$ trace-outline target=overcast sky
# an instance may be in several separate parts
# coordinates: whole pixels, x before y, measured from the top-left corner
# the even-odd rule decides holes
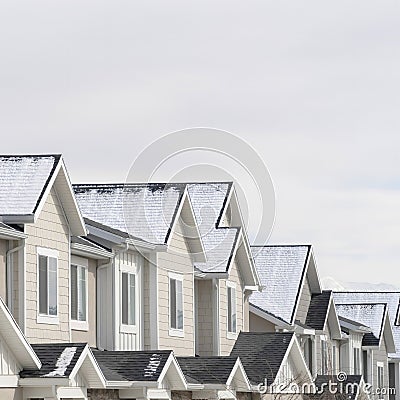
[[[72,180],[76,182],[124,181],[134,157],[151,142],[168,132],[193,126],[210,126],[233,132],[259,151],[275,183],[277,211],[271,242],[313,243],[321,275],[348,281],[386,282],[400,286],[400,3],[396,1],[248,1],[244,2],[220,1],[51,1],[2,1],[0,13],[0,128],[2,153],[63,152]]]

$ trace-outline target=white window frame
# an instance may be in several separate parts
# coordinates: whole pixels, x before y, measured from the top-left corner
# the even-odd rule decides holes
[[[235,340],[237,338],[238,326],[238,318],[237,320],[238,313],[237,294],[237,290],[236,283],[234,282],[227,281],[226,284],[227,307],[226,309],[227,311],[226,324],[227,338]],[[235,327],[235,331],[230,331],[229,320],[228,309],[229,309],[228,305],[229,301],[229,289],[233,289],[234,291],[234,299],[235,315],[236,323]]]
[[[139,320],[140,316],[139,314],[140,310],[138,306],[139,304],[139,285],[138,280],[139,278],[136,267],[129,266],[125,265],[120,266],[119,281],[119,286],[120,288],[119,293],[119,302],[120,308],[119,306],[120,329],[120,333],[124,333],[137,334],[138,332]],[[122,323],[122,279],[123,273],[135,276],[135,325],[125,324]],[[130,303],[130,298],[128,295],[128,310]]]
[[[168,275],[168,299],[169,321],[169,334],[170,336],[179,337],[184,337],[185,322],[184,301],[184,286],[183,275],[182,275],[175,273],[169,272]],[[171,325],[171,304],[170,306],[171,298],[171,280],[173,280],[180,281],[182,285],[182,320],[183,318],[182,325],[182,329],[174,328]]]
[[[59,252],[56,250],[47,248],[37,247],[37,307],[37,324],[44,324],[59,325]],[[41,314],[39,310],[40,293],[39,292],[40,288],[39,279],[39,256],[42,256],[54,258],[57,260],[57,278],[56,282],[57,288],[57,315]]]
[[[362,351],[361,346],[354,346],[353,349],[353,373],[354,375],[358,375],[362,374],[362,366],[361,361]],[[356,361],[356,352],[358,356],[357,364]],[[356,367],[357,365],[357,369]]]
[[[320,337],[321,349],[321,374],[325,375],[329,373],[329,350],[327,337],[324,335]]]
[[[70,317],[71,315],[70,321],[71,329],[76,330],[85,331],[89,331],[89,326],[88,321],[89,317],[88,313],[89,309],[88,305],[89,299],[88,276],[89,271],[88,270],[88,260],[84,258],[75,256],[73,255],[71,258],[71,268],[74,264],[74,266],[80,267],[85,269],[86,277],[86,320],[84,321],[76,320],[72,319],[72,300],[70,297]],[[71,293],[71,288],[72,280],[70,283],[70,295]],[[70,278],[71,280],[71,275]]]

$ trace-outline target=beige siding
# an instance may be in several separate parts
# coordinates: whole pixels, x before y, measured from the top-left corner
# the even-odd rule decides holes
[[[150,322],[150,277],[149,264],[149,260],[145,259],[144,261],[143,280],[143,295],[144,305],[143,303],[144,311],[144,322],[143,320],[144,326],[144,336],[143,341],[144,345],[144,349],[147,350],[151,349],[150,336],[150,331],[151,327]]]
[[[50,192],[43,208],[36,223],[26,225],[26,232],[28,235],[26,242],[26,335],[31,343],[37,343],[53,341],[57,342],[66,342],[70,340],[69,319],[69,229],[61,206],[54,188]],[[37,270],[37,247],[52,249],[58,251],[58,308],[59,324],[55,325],[37,323],[38,310],[37,297],[37,285],[38,281]]]
[[[309,280],[305,279],[304,285],[301,293],[298,307],[295,319],[296,320],[300,321],[301,323],[305,323],[306,318],[311,299],[311,293],[308,281]]]
[[[227,300],[227,289],[226,280],[219,280],[219,295],[220,311],[219,309],[220,316],[219,320],[220,326],[219,332],[220,336],[220,355],[229,355],[237,337],[233,338],[228,337],[227,326],[227,309],[228,305]],[[237,334],[243,330],[243,299],[244,287],[240,277],[236,258],[233,263],[228,281],[236,284],[236,300],[237,322]]]
[[[158,277],[158,297],[159,331],[159,349],[173,349],[178,356],[193,356],[195,351],[194,310],[194,282],[193,267],[188,247],[182,232],[181,224],[178,223],[171,237],[170,248],[167,252],[159,254],[157,271]],[[183,276],[183,293],[184,333],[184,337],[179,337],[171,336],[169,330],[169,272],[174,272]]]
[[[212,280],[196,280],[197,292],[197,321],[196,321],[198,332],[198,336],[197,351],[199,356],[208,356],[213,355],[213,337],[214,333],[213,326],[213,295]]]
[[[249,317],[250,321],[250,331],[253,332],[275,332],[275,326],[274,324],[255,314],[251,312]]]
[[[384,387],[389,389],[389,380],[388,361],[387,354],[386,345],[383,339],[379,349],[373,350],[373,367],[372,371],[373,381],[373,387],[376,388],[378,387],[378,376],[377,372],[378,368],[378,364],[379,362],[383,363],[384,369]],[[375,395],[371,399],[377,400],[381,398],[387,399],[390,397],[387,395],[381,396]]]
[[[75,342],[87,342],[90,346],[95,347],[97,346],[96,333],[96,300],[97,296],[96,289],[96,283],[97,261],[92,259],[88,259],[88,325],[88,331],[76,330],[71,329],[72,341]]]

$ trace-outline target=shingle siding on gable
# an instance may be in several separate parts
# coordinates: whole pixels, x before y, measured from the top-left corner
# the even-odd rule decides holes
[[[306,277],[304,284],[300,297],[300,300],[299,300],[297,312],[294,320],[297,320],[304,324],[306,320],[307,314],[311,300],[311,293],[309,285],[307,278]]]
[[[227,289],[226,280],[220,280],[219,287],[220,292],[219,296],[220,300],[220,316],[219,320],[220,328],[219,330],[220,334],[220,355],[229,355],[235,343],[235,339],[227,339],[227,309],[228,305],[227,300]],[[237,323],[237,334],[241,331],[243,331],[243,290],[244,290],[242,281],[239,275],[239,272],[236,260],[233,260],[229,280],[227,281],[236,283],[236,301]]]
[[[171,238],[170,248],[167,252],[159,254],[157,271],[158,275],[158,287],[159,337],[159,349],[173,349],[177,356],[189,356],[194,355],[194,342],[195,338],[194,325],[194,281],[193,266],[189,249],[182,232],[180,221],[176,226]],[[169,272],[172,272],[183,275],[184,327],[184,338],[169,335],[169,317],[170,313],[169,308]]]
[[[52,188],[36,223],[32,224],[26,224],[25,230],[28,235],[26,242],[26,330],[26,336],[31,343],[57,342],[64,342],[69,341],[69,267],[70,260],[69,251],[69,228],[56,193],[54,188]],[[38,307],[37,300],[37,285],[38,281],[37,272],[37,247],[42,247],[59,251],[58,262],[58,307],[59,325],[37,324]]]

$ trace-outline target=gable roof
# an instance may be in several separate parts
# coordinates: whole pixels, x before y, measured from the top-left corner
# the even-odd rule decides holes
[[[360,333],[371,333],[371,329],[367,326],[357,321],[352,320],[348,318],[346,318],[342,316],[338,316],[339,324],[340,322],[341,329],[344,333],[349,334],[350,331],[352,331]]]
[[[293,325],[298,302],[308,269],[311,251],[311,245],[267,245],[265,246],[251,246],[251,250],[256,268],[263,288],[262,292],[254,292],[250,298],[250,303],[260,309],[280,319],[289,324]]]
[[[392,329],[396,349],[394,352],[390,352],[389,356],[393,358],[400,358],[400,326],[396,320],[400,314],[400,292],[386,292],[354,291],[352,292],[333,292],[335,303],[345,303],[349,304],[366,303],[383,303],[387,304],[388,315]]]
[[[251,383],[257,385],[264,382],[266,377],[268,384],[273,383],[284,360],[287,352],[294,338],[294,332],[284,333],[268,333],[240,332],[230,355],[233,357],[239,357],[242,363]]]
[[[384,324],[384,320],[386,316],[386,304],[382,303],[371,303],[367,304],[336,304],[336,309],[339,316],[351,319],[360,322],[364,325],[368,326],[371,330],[371,333],[366,333],[363,338],[362,342],[363,346],[379,346],[381,338],[383,334]]]
[[[217,357],[177,357],[177,360],[188,382],[196,384],[219,384],[224,385],[226,384],[231,373],[236,364],[237,358],[231,357],[215,356]]]
[[[0,298],[0,333],[10,349],[12,349],[12,353],[22,368],[29,368],[38,370],[41,366],[41,362],[32,347],[28,342],[26,338],[1,297]]]
[[[68,378],[71,374],[82,353],[87,345],[86,343],[48,343],[44,344],[33,344],[32,347],[42,363],[41,369],[25,369],[19,373],[22,378],[32,378],[47,377],[60,378],[64,377]]]
[[[324,330],[325,324],[327,317],[328,310],[330,305],[332,292],[330,291],[323,291],[319,294],[312,294],[310,303],[306,318],[305,324],[310,327],[316,330]]]
[[[93,353],[107,381],[123,380],[128,381],[141,381],[145,382],[158,381],[166,365],[169,358],[172,354],[172,350],[142,351],[107,351],[93,350]]]
[[[185,184],[148,183],[128,184],[74,184],[73,188],[80,208],[85,217],[124,233],[154,244],[166,244],[176,217],[185,192]]]
[[[31,223],[36,221],[47,198],[47,196],[53,185],[60,197],[60,201],[73,234],[78,235],[85,235],[86,231],[84,223],[73,194],[71,183],[61,155],[52,155],[0,155],[0,216],[3,222],[8,223]]]

